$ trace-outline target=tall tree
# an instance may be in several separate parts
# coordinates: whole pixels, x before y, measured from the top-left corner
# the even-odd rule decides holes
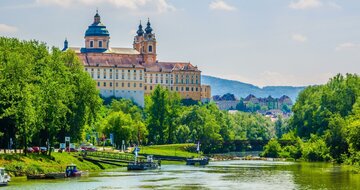
[[[149,134],[148,138],[150,143],[163,144],[166,142],[166,138],[165,133],[168,129],[168,124],[167,119],[169,112],[169,106],[168,102],[169,94],[167,90],[159,85],[158,85],[151,94],[151,95],[148,99],[147,97],[146,105],[147,123]]]

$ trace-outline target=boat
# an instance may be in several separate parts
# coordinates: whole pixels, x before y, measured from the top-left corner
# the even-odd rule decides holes
[[[44,174],[29,174],[27,175],[27,179],[58,179],[70,177],[78,177],[82,176],[83,172],[82,171],[78,171],[76,166],[75,164],[71,164],[67,166],[65,172],[52,172]]]
[[[5,168],[0,168],[0,186],[4,186],[9,185],[7,184],[11,181],[11,177],[5,172]]]
[[[134,162],[132,162],[128,163],[127,169],[128,171],[133,170],[140,170],[157,169],[161,164],[161,162],[160,161],[156,162],[155,163],[152,155],[148,155],[146,160],[142,160],[138,161],[138,153],[140,149],[137,146],[134,151],[135,155],[135,159]]]
[[[46,179],[46,178],[45,174],[28,174],[27,177],[27,179]]]
[[[65,172],[53,172],[45,174],[45,178],[48,179],[59,179],[64,178],[66,177]]]
[[[209,164],[209,158],[207,157],[203,157],[205,158],[190,158],[186,160],[186,165],[205,165]]]
[[[67,166],[66,169],[65,173],[65,177],[79,177],[81,176],[82,172],[77,170],[77,166],[75,164],[71,164]]]
[[[199,158],[190,158],[186,159],[186,165],[205,165],[209,164],[209,158],[207,157],[203,157]],[[197,149],[196,149],[200,157],[200,142],[198,141],[197,145]]]
[[[142,170],[155,169],[159,168],[159,165],[157,163],[153,162],[152,163],[146,162],[139,162],[135,163],[129,163],[127,167],[128,170]]]

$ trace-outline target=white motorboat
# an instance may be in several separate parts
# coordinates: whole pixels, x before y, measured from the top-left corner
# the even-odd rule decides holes
[[[11,179],[9,175],[5,172],[5,168],[0,168],[0,186],[4,186],[8,185],[8,182],[10,182],[10,178]]]

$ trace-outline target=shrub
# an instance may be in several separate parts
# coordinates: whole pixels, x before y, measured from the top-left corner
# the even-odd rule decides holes
[[[264,151],[261,155],[261,156],[266,157],[276,158],[280,157],[280,155],[282,151],[281,145],[279,143],[276,139],[271,139],[268,144],[264,147]]]
[[[309,142],[305,143],[304,144],[302,153],[305,160],[312,161],[327,161],[331,160],[330,152],[330,148],[328,147],[323,139],[318,137],[314,135],[311,135],[311,138]]]

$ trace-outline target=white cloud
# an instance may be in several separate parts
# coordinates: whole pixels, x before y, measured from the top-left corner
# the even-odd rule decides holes
[[[212,2],[209,4],[209,9],[214,10],[230,11],[232,11],[236,10],[236,7],[230,5],[225,2],[226,1],[221,0],[217,0]]]
[[[36,0],[36,4],[41,5],[54,5],[63,7],[67,8],[69,7],[82,5],[89,6],[100,6],[106,4],[108,4],[117,8],[125,8],[131,10],[137,10],[146,8],[153,9],[157,12],[160,13],[171,11],[175,11],[176,9],[175,7],[167,2],[167,0]]]
[[[305,35],[299,34],[294,34],[291,36],[292,40],[293,40],[297,42],[303,43],[307,41],[308,39]]]
[[[289,7],[293,9],[302,9],[302,10],[306,9],[317,8],[323,5],[321,1],[319,0],[297,0],[299,1],[295,2],[294,1],[290,3]]]
[[[16,27],[4,24],[0,24],[0,33],[14,33],[18,31],[18,29]]]
[[[360,44],[358,44],[350,42],[346,42],[346,43],[339,44],[335,49],[337,51],[347,50],[360,48]]]

